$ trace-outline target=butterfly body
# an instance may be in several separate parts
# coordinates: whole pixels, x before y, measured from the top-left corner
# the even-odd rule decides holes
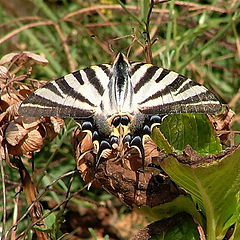
[[[144,135],[150,134],[152,126],[161,123],[161,116],[177,113],[215,113],[221,111],[221,104],[214,95],[205,87],[200,85],[188,78],[175,72],[149,64],[143,63],[132,63],[120,52],[111,65],[103,64],[86,68],[82,70],[71,73],[48,84],[31,95],[22,103],[19,111],[21,115],[32,116],[51,116],[70,117],[81,120],[83,126],[87,120],[86,129],[82,131],[87,131],[91,136],[94,143],[96,155],[98,159],[104,156],[109,156],[109,152],[113,151],[118,152],[117,157],[123,152],[125,148],[134,148],[138,150],[140,155],[144,158]]]

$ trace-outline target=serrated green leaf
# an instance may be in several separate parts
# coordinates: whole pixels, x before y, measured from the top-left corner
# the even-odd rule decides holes
[[[219,139],[216,135],[207,117],[203,114],[174,114],[168,116],[163,122],[160,127],[161,131],[170,144],[177,150],[182,151],[188,144],[197,152],[202,155],[219,153],[222,149]]]
[[[202,164],[201,166],[193,167],[178,162],[176,158],[169,156],[159,163],[160,165],[166,173],[170,176],[172,180],[187,191],[198,205],[206,217],[206,229],[208,240],[222,240],[227,230],[233,223],[237,221],[237,207],[238,201],[237,194],[240,188],[240,146],[232,152],[228,154],[221,159],[212,161],[212,163]]]

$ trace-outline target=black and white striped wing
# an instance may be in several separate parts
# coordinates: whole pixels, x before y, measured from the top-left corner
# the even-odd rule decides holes
[[[183,113],[215,113],[221,111],[221,105],[217,98],[205,87],[178,73],[149,64],[139,63],[133,63],[130,68],[131,80],[135,98],[137,102],[139,111],[145,114],[160,114]]]
[[[62,117],[85,118],[92,116],[95,112],[97,107],[101,101],[102,96],[105,88],[107,88],[110,78],[110,65],[102,64],[103,65],[94,66],[78,71],[74,72],[47,84],[43,88],[39,89],[23,101],[19,110],[19,114],[26,116],[58,116]]]

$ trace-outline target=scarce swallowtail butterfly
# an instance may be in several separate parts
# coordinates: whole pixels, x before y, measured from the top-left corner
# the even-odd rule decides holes
[[[160,124],[162,116],[170,114],[183,113],[197,113],[212,114],[221,111],[221,104],[214,95],[206,88],[186,77],[175,72],[149,64],[139,62],[135,63],[130,63],[124,54],[119,53],[112,64],[102,64],[86,68],[82,70],[76,71],[47,84],[43,88],[39,89],[22,102],[19,111],[21,115],[34,117],[37,116],[49,116],[70,117],[82,122],[82,131],[86,131],[91,132],[93,141],[95,142],[97,163],[105,156],[105,151],[114,148],[121,152],[124,145],[136,148],[144,161],[144,146],[143,136],[150,135],[153,126]]]

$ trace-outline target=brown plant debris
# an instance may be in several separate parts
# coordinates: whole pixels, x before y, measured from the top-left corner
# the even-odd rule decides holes
[[[9,154],[16,156],[22,155],[30,158],[33,152],[38,151],[42,148],[45,139],[49,139],[52,140],[60,131],[64,123],[62,119],[55,117],[40,117],[28,118],[18,115],[18,109],[22,101],[35,90],[37,81],[32,79],[30,84],[28,84],[21,82],[30,76],[32,67],[36,64],[46,65],[49,62],[41,56],[30,52],[23,52],[21,53],[11,53],[2,57],[0,61],[0,89],[1,93],[0,102],[0,153],[3,159],[7,159]]]
[[[208,117],[218,135],[220,139],[222,144],[226,144],[228,143],[230,132],[231,134],[230,129],[231,123],[235,114],[227,105],[223,113],[216,115],[208,115]]]
[[[77,163],[77,168],[80,172],[82,177],[87,183],[92,182],[90,183],[96,187],[102,187],[112,194],[116,196],[129,207],[147,205],[153,207],[163,203],[171,201],[180,194],[179,190],[176,186],[164,172],[163,170],[155,168],[149,167],[152,162],[152,156],[159,156],[159,152],[156,146],[150,138],[146,140],[144,147],[145,148],[146,160],[144,171],[138,170],[142,168],[142,161],[138,152],[131,148],[126,148],[122,158],[120,159],[116,159],[115,149],[109,151],[109,159],[103,162],[96,168],[96,155],[92,141],[92,136],[90,132],[82,132],[80,127],[75,130],[73,137],[73,142]]]
[[[190,145],[187,145],[182,154],[173,153],[167,154],[162,154],[158,159],[157,158],[155,164],[158,161],[162,161],[171,156],[175,158],[181,163],[188,165],[194,168],[198,167],[205,164],[211,163],[213,162],[221,159],[227,155],[231,154],[238,146],[235,146],[227,149],[223,151],[218,154],[211,154],[204,156],[199,155]]]
[[[104,235],[108,235],[112,239],[120,240],[122,239],[121,235],[119,231],[115,226],[117,219],[117,209],[113,206],[102,206],[87,208],[81,207],[74,204],[68,204],[68,211],[65,216],[66,222],[68,224],[63,224],[62,229],[63,233],[67,233],[75,231],[75,235],[83,239],[90,239],[91,235],[88,229],[93,227],[98,239],[102,239]],[[77,211],[76,209],[77,206]]]

